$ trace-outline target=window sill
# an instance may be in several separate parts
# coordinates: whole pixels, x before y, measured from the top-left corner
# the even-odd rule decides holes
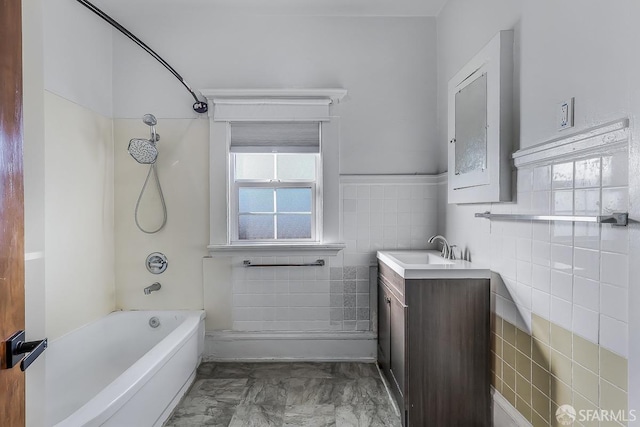
[[[315,255],[322,256],[334,256],[347,246],[343,243],[302,243],[274,244],[270,243],[268,244],[246,244],[224,245],[210,245],[207,247],[212,257],[227,257],[239,255],[256,256],[294,256],[302,254],[311,256]]]

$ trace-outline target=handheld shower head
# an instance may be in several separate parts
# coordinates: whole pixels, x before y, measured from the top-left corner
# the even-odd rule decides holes
[[[155,116],[152,114],[145,114],[142,119],[145,124],[149,126],[154,126],[157,124],[157,120]]]
[[[145,114],[143,117],[142,121],[152,129],[150,129],[151,135],[151,141],[155,143],[156,142],[160,140],[160,135],[156,133],[155,126],[157,124],[157,120],[155,116],[152,114]]]
[[[128,147],[128,151],[131,156],[139,163],[144,164],[155,164],[158,154],[158,150],[154,141],[143,139],[135,138],[131,139]]]

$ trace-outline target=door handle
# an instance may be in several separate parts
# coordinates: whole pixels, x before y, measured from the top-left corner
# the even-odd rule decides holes
[[[19,363],[22,371],[25,371],[40,355],[47,348],[48,344],[47,338],[37,341],[25,342],[25,331],[18,331],[5,341],[6,359],[5,369],[10,369]],[[22,356],[26,353],[29,353],[25,356]]]

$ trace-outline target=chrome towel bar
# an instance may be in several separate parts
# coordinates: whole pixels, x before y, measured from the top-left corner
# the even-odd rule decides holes
[[[324,266],[326,262],[322,259],[318,259],[318,260],[312,263],[304,263],[282,264],[252,264],[250,260],[244,260],[242,264],[246,267],[307,267]]]
[[[559,215],[538,215],[516,214],[493,214],[487,211],[483,213],[476,213],[474,217],[505,220],[521,220],[544,221],[559,221],[582,222],[586,222],[608,224],[615,226],[628,226],[628,212],[617,212],[609,215],[587,216]]]

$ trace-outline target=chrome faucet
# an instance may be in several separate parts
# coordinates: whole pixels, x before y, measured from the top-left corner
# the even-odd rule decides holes
[[[155,291],[159,291],[161,288],[161,284],[158,282],[156,282],[151,285],[145,288],[144,289],[144,293],[145,295],[149,295],[153,292]]]
[[[433,243],[437,240],[441,240],[442,244],[441,256],[446,259],[455,260],[455,255],[452,249],[456,245],[451,246],[448,242],[443,236],[439,235],[435,235],[428,238],[428,243]]]

